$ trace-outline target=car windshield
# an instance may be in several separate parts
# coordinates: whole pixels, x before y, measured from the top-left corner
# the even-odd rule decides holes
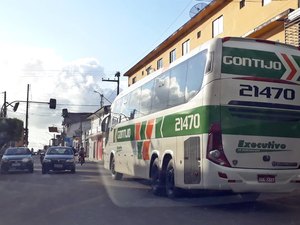
[[[5,153],[4,155],[30,155],[31,153],[29,149],[27,148],[8,148]]]
[[[71,148],[49,148],[47,152],[47,155],[73,155],[73,152]]]

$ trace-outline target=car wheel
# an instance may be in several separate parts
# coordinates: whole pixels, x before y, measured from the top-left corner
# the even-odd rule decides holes
[[[31,173],[35,172],[34,171],[34,170],[33,166],[32,166],[28,168],[28,171]]]
[[[71,173],[73,173],[73,175],[76,171],[76,169],[74,167],[72,170],[71,168]]]
[[[42,167],[42,174],[47,174],[48,172],[48,170],[46,168]]]
[[[4,174],[8,173],[8,168],[1,168],[1,174]]]

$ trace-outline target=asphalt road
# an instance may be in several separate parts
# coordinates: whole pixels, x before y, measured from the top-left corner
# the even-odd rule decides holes
[[[99,162],[88,162],[82,166],[78,165],[76,174],[64,173],[41,174],[41,166],[37,160],[34,173],[14,172],[0,176],[0,225],[103,225],[109,224],[132,225],[154,224],[175,225],[214,225],[246,225],[250,224],[261,225],[291,225],[300,224],[300,192],[283,195],[264,194],[254,203],[244,202],[236,195],[227,195],[205,194],[191,195],[173,200],[162,197],[153,196],[147,181],[126,177],[121,181],[113,181],[108,173]]]

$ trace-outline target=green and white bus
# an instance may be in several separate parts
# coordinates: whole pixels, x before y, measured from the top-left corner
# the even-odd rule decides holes
[[[171,64],[168,68],[158,70],[131,86],[120,94],[112,104],[111,113],[103,120],[102,129],[106,134],[104,153],[104,167],[110,170],[114,179],[121,179],[123,174],[150,179],[152,184],[152,191],[156,194],[166,193],[170,197],[176,196],[179,189],[229,190],[238,193],[289,192],[300,188],[300,52],[297,48],[280,43],[263,40],[228,37],[212,40],[200,46]]]

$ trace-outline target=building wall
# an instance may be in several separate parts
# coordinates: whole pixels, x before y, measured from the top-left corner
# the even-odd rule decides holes
[[[91,125],[91,129],[86,132],[88,135],[87,134],[87,138],[89,145],[89,146],[87,150],[88,154],[88,159],[93,160],[102,160],[103,150],[103,135],[101,129],[101,122],[103,118],[106,114],[103,112],[89,117]]]
[[[132,85],[134,79],[137,81],[147,76],[146,69],[150,67],[156,70],[157,68],[157,62],[161,57],[163,60],[163,67],[167,67],[169,64],[169,52],[176,48],[176,59],[182,56],[182,43],[190,39],[190,48],[191,50],[212,38],[212,25],[215,20],[221,16],[223,16],[223,32],[217,36],[219,37],[232,36],[239,36],[260,38],[277,41],[285,42],[285,39],[283,22],[278,23],[276,27],[264,33],[262,33],[258,36],[249,36],[252,31],[268,21],[289,9],[298,9],[298,0],[278,1],[273,0],[268,4],[264,6],[262,5],[262,1],[245,1],[245,6],[240,9],[240,1],[226,1],[211,14],[206,16],[206,18],[199,21],[195,29],[188,31],[186,35],[161,54],[157,56],[154,60],[146,64],[135,73],[128,76],[128,85]]]

